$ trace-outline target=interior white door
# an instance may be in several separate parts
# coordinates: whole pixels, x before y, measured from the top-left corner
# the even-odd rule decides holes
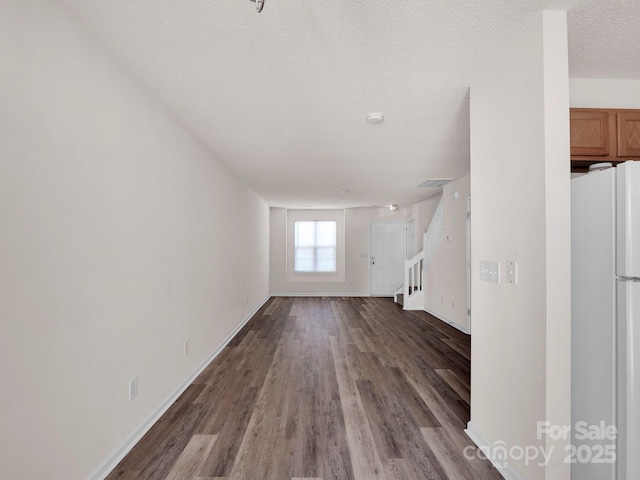
[[[403,273],[405,252],[405,222],[372,222],[370,233],[370,250],[371,294],[375,296],[392,296],[403,285],[404,277]]]

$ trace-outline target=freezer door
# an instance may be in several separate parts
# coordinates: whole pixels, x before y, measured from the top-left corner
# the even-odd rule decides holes
[[[617,275],[625,277],[640,277],[640,162],[634,161],[628,161],[616,167],[617,175]]]
[[[619,435],[618,444],[618,480],[631,480],[640,479],[640,329],[640,282],[634,281],[618,281],[618,431]]]

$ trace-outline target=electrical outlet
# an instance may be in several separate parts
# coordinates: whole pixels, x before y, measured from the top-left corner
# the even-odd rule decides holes
[[[517,284],[517,262],[515,261],[507,261],[507,265],[506,282],[509,284],[513,285]]]
[[[186,340],[184,343],[184,356],[187,356],[189,353],[189,340]]]
[[[137,395],[138,390],[137,381],[137,377],[132,379],[129,382],[129,401],[133,400]]]

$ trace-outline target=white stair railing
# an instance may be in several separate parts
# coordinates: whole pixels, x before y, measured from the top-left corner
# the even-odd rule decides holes
[[[404,271],[403,302],[403,309],[413,309],[413,305],[411,301],[412,297],[422,294],[424,287],[424,272],[431,259],[438,248],[444,237],[444,211],[442,199],[441,199],[435,211],[428,228],[423,237],[423,250],[410,259],[405,260]]]
[[[424,251],[421,251],[412,258],[405,261],[404,276],[403,307],[406,311],[410,303],[410,298],[423,291],[423,281]]]

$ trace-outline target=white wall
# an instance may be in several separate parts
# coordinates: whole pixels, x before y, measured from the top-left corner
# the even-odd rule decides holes
[[[0,13],[0,340],[0,426],[0,478],[82,479],[124,442],[268,294],[268,207],[234,176],[125,74],[56,2],[45,0],[3,0]],[[130,403],[127,397],[128,380],[136,375],[139,381],[139,396]],[[183,340],[190,339],[191,353],[183,357]]]
[[[609,108],[632,109],[640,109],[640,80],[626,79],[570,79],[569,85],[570,89],[570,106],[574,108]]]
[[[504,441],[507,446],[552,446],[551,440],[537,440],[536,422],[547,420],[556,425],[570,425],[570,271],[569,118],[566,13],[545,11],[541,14],[476,78],[471,87],[471,182],[472,216],[472,396],[470,429],[483,435],[489,443]],[[527,479],[569,479],[570,467],[562,461],[566,441],[553,444],[555,456],[546,468],[519,460],[510,462]],[[487,283],[479,279],[479,260],[516,261],[520,271],[517,285]]]
[[[425,272],[424,303],[426,311],[451,324],[468,333],[467,308],[467,279],[466,256],[466,200],[470,193],[470,177],[468,175],[443,186],[444,239],[432,258]],[[453,192],[458,192],[458,198],[450,198]]]
[[[287,212],[285,208],[272,208],[270,218],[270,229],[271,261],[270,266],[271,294],[276,295],[288,294],[305,295],[369,295],[370,291],[369,280],[369,257],[370,221],[406,221],[412,217],[406,208],[401,208],[395,212],[385,208],[350,208],[345,210],[345,282],[287,282],[286,267],[286,226]]]

